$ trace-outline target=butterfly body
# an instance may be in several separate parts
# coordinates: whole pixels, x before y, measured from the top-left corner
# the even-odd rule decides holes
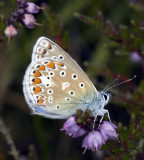
[[[23,82],[23,89],[25,98],[33,114],[36,114],[50,118],[58,119],[62,119],[67,118],[71,116],[76,113],[77,109],[85,110],[90,109],[93,115],[99,115],[103,117],[105,113],[109,112],[103,108],[108,103],[110,98],[110,94],[104,91],[98,92],[90,80],[87,76],[73,59],[63,50],[56,44],[47,38],[41,36],[37,41],[33,49],[32,60],[26,71]]]

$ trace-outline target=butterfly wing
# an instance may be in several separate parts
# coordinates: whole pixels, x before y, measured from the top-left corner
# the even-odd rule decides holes
[[[38,114],[46,117],[53,118],[66,118],[70,116],[75,113],[77,109],[86,108],[92,101],[94,95],[98,93],[92,83],[87,76],[70,56],[52,41],[44,37],[39,38],[34,47],[32,57],[32,61],[27,70],[24,78],[23,87],[24,92],[26,100],[32,110],[34,114]]]

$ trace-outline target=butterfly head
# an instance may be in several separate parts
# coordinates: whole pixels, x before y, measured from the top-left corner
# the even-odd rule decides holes
[[[99,93],[99,97],[100,97],[104,105],[107,105],[111,99],[111,95],[112,96],[110,92],[108,91],[109,92],[105,91],[100,91]]]

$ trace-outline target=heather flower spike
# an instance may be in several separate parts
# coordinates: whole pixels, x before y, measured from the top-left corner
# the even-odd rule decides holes
[[[102,124],[97,123],[97,121],[96,120],[95,127],[93,127],[94,120],[95,121],[93,116],[90,114],[90,110],[86,110],[84,113],[82,110],[78,110],[76,115],[73,116],[68,119],[64,124],[62,129],[60,130],[65,130],[65,133],[73,138],[79,137],[87,133],[82,143],[82,148],[85,148],[83,152],[84,155],[87,149],[94,151],[97,151],[101,149],[102,145],[106,143],[107,140],[112,140],[117,139],[118,135],[116,132],[117,126],[115,125],[111,122],[107,121],[103,121]]]
[[[75,122],[75,117],[73,116],[69,118],[64,124],[62,129],[60,130],[65,130],[65,133],[68,134],[68,135],[73,137],[74,138],[80,137],[81,136],[85,134],[87,132],[85,130],[80,127],[80,125],[77,125],[76,120]]]
[[[8,44],[10,41],[11,37],[13,37],[17,35],[17,31],[15,27],[11,24],[12,25],[7,26],[5,30],[4,29],[4,33],[8,38]]]
[[[24,14],[24,19],[23,17],[22,21],[27,28],[31,29],[35,27],[37,24],[37,26],[41,26],[41,24],[36,23],[36,21],[35,17],[31,14]]]
[[[29,13],[34,14],[38,13],[40,9],[45,9],[43,8],[38,6],[34,3],[30,2],[25,3],[27,4],[27,7],[24,9]]]

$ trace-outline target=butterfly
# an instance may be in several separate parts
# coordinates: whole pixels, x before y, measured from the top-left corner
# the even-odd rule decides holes
[[[110,101],[111,95],[108,90],[98,91],[97,90],[91,81],[88,77],[75,61],[61,48],[51,40],[45,37],[40,37],[34,46],[32,56],[31,62],[26,71],[23,82],[23,90],[25,99],[33,114],[35,114],[54,119],[65,119],[75,114],[78,109],[85,111],[87,109],[91,110],[91,112],[94,117],[101,116],[101,121],[106,113],[108,114],[109,120],[110,118],[108,110],[104,109],[105,105]]]

